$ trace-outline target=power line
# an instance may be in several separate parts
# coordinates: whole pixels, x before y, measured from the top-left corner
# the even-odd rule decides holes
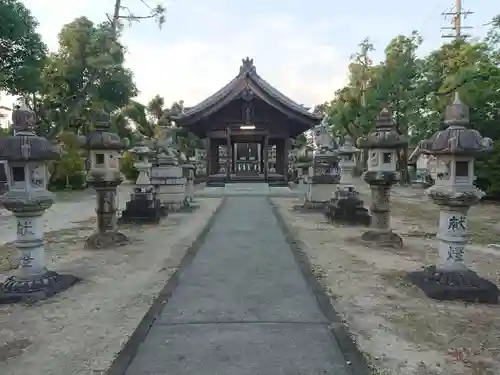
[[[452,26],[448,27],[441,27],[442,30],[451,30],[454,32],[447,34],[443,34],[442,38],[464,39],[470,36],[469,34],[464,34],[463,30],[474,28],[471,26],[464,26],[463,22],[467,17],[469,15],[473,14],[474,12],[463,10],[462,0],[455,0],[455,5],[452,10],[447,12],[443,12],[442,15],[446,18],[451,15],[451,22]]]

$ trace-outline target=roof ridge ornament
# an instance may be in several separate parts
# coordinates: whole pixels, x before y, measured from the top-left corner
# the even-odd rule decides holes
[[[240,74],[244,74],[248,73],[248,74],[252,73],[256,73],[256,69],[254,65],[254,59],[247,56],[246,58],[242,59],[242,64],[240,68]]]

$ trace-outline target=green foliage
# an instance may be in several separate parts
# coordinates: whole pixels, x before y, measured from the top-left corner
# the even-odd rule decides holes
[[[457,40],[443,45],[438,49],[421,58],[416,55],[423,39],[415,32],[408,35],[395,36],[386,48],[384,61],[374,65],[371,56],[373,47],[368,39],[363,40],[359,47],[359,51],[351,57],[348,84],[337,91],[328,106],[327,119],[335,136],[342,136],[347,133],[356,138],[372,131],[378,114],[384,107],[391,108],[398,132],[408,138],[410,146],[415,146],[423,139],[427,138],[441,128],[445,107],[451,103],[453,93],[458,90],[461,98],[471,109],[471,127],[479,131],[482,135],[500,141],[500,49],[500,16],[496,16],[491,24],[491,28],[484,40]],[[408,181],[407,166],[407,150],[402,151],[402,181]],[[495,190],[495,183],[488,179],[487,185],[490,192]],[[499,163],[492,163],[489,168],[500,168]]]
[[[133,181],[135,182],[139,174],[136,168],[133,166],[134,160],[133,154],[127,151],[128,152],[125,152],[123,157],[121,160],[121,172],[123,173],[127,180]]]
[[[494,142],[493,151],[489,154],[482,156],[476,163],[476,174],[477,178],[476,182],[476,186],[485,191],[489,195],[496,198],[500,198],[500,139]]]
[[[57,52],[50,55],[41,75],[41,87],[33,102],[31,97],[27,98],[36,109],[38,117],[44,128],[44,132],[51,138],[63,131],[73,129],[83,134],[89,130],[97,111],[104,109],[110,113],[114,113],[129,104],[131,98],[137,95],[137,90],[133,82],[132,73],[124,67],[124,50],[115,38],[113,30],[109,23],[96,24],[84,17],[80,17],[63,27],[59,35],[59,48]],[[124,124],[118,120],[117,124]]]
[[[46,47],[36,30],[38,23],[21,1],[15,0],[1,0],[0,5],[0,90],[8,92],[11,94],[22,94],[33,93],[38,89],[40,72],[43,66],[46,53]]]
[[[85,176],[85,160],[81,154],[82,152],[79,146],[78,138],[75,133],[65,132],[58,137],[61,147],[61,159],[52,163],[51,164],[49,169],[51,173],[51,177],[49,183],[49,188],[52,190],[71,189],[82,189],[86,187]]]

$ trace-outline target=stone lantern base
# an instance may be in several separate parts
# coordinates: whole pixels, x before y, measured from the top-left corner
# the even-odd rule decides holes
[[[162,206],[153,186],[148,186],[146,187],[137,187],[131,196],[131,200],[126,203],[125,210],[122,211],[122,214],[117,224],[130,223],[140,223],[157,224],[160,222],[161,218],[167,216],[167,210]]]
[[[89,185],[93,187],[97,194],[97,231],[86,239],[86,247],[93,249],[104,249],[113,247],[123,245],[129,242],[128,236],[118,231],[117,226],[117,207],[116,202],[117,186],[121,183],[120,179],[111,181],[88,179]]]
[[[445,300],[450,301],[457,300],[475,303],[480,303],[497,304],[500,292],[495,284],[479,276],[474,272],[470,270],[456,271],[444,271],[438,270],[434,265],[422,271],[417,271],[408,273],[407,278],[430,298],[438,300]]]
[[[399,181],[399,175],[395,172],[382,172],[368,171],[363,174],[363,178],[370,186],[372,197],[372,203],[370,209],[372,216],[371,228],[362,234],[361,239],[366,242],[373,243],[382,247],[386,247],[399,248],[403,246],[403,241],[402,237],[392,231],[390,224],[390,191],[393,185]]]
[[[332,223],[335,222],[351,225],[358,225],[369,226],[371,223],[371,217],[368,210],[364,206],[364,202],[360,199],[359,195],[354,186],[350,186],[343,189],[339,189],[335,192],[335,196],[331,199],[326,208],[325,215]]]
[[[49,271],[35,278],[29,279],[24,279],[17,276],[12,276],[6,279],[4,283],[0,285],[0,304],[7,304],[28,301],[37,301],[46,299],[69,288],[81,280],[75,276],[67,274],[59,274],[53,271]]]

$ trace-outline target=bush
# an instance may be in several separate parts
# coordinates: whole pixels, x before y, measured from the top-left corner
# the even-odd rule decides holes
[[[134,161],[134,157],[133,156],[130,152],[126,151],[124,154],[123,158],[121,160],[121,171],[128,180],[133,181],[135,182],[137,178],[139,173],[137,169],[133,166]]]
[[[67,153],[62,155],[61,159],[52,163],[49,168],[51,175],[49,183],[49,190],[79,190],[87,188],[86,179],[86,175],[84,159],[75,153]]]
[[[500,141],[495,141],[494,143],[492,152],[485,155],[478,159],[476,163],[476,174],[477,178],[476,182],[476,186],[486,192],[489,198],[500,199]]]

